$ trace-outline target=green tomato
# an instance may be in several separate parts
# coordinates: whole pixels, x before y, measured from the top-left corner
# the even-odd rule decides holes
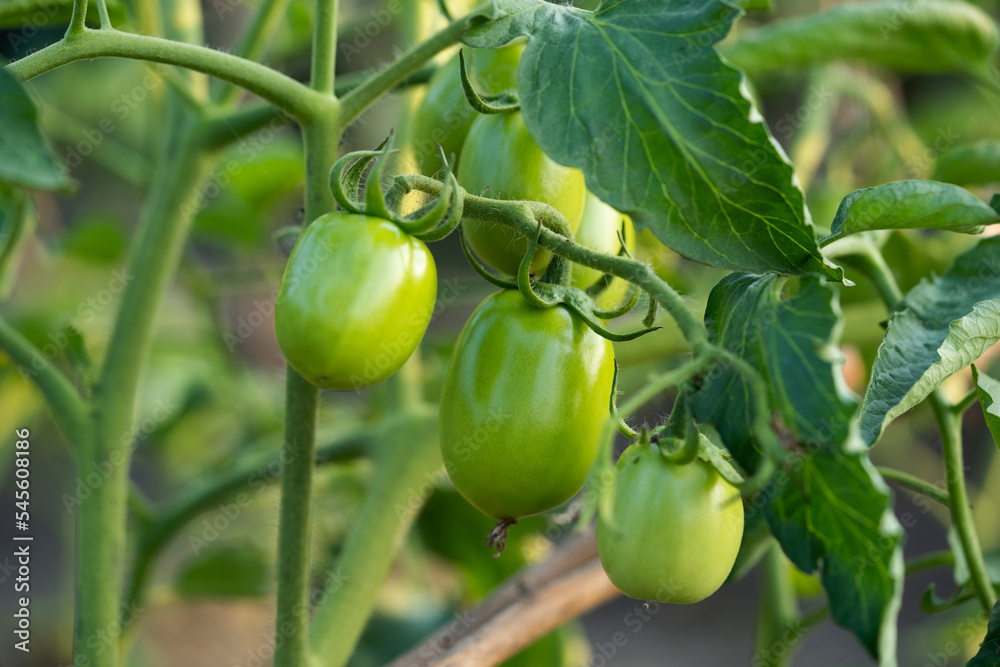
[[[622,247],[617,232],[622,231],[628,250],[633,252],[635,244],[635,234],[634,227],[629,217],[619,212],[588,191],[581,220],[575,234],[576,241],[583,246],[608,254],[617,255]],[[628,290],[629,283],[619,278],[614,278],[611,283],[596,299],[597,307],[608,310],[619,305]],[[600,271],[574,263],[572,267],[572,286],[582,289],[586,289],[598,281],[602,275]]]
[[[582,171],[558,164],[547,156],[530,135],[520,112],[480,115],[474,122],[466,140],[458,170],[458,182],[471,194],[507,200],[531,200],[546,203],[561,212],[575,233],[579,225],[586,191]],[[528,246],[528,241],[505,226],[466,219],[462,223],[468,243],[480,259],[502,272],[515,275]],[[537,250],[532,267],[539,274],[552,258],[548,251]]]
[[[410,356],[425,333],[433,311],[436,292],[436,267],[430,252],[424,243],[387,220],[335,211],[316,219],[299,238],[286,266],[276,302],[275,321],[276,339],[289,364],[306,379],[322,388],[339,390],[358,389],[378,382],[396,372]]]
[[[445,467],[457,490],[476,508],[495,519],[510,519],[537,514],[558,506],[579,491],[596,456],[603,425],[607,417],[614,370],[614,355],[611,343],[593,332],[578,318],[561,306],[541,310],[528,304],[516,290],[505,290],[488,297],[474,312],[460,334],[444,384],[440,410],[441,445]]]
[[[702,460],[680,465],[667,461],[657,445],[634,444],[625,450],[615,468],[615,497],[613,521],[602,515],[598,517],[596,536],[599,556],[606,573],[618,589],[633,598],[683,604],[698,602],[713,594],[726,579],[734,564],[742,539],[744,516],[739,491]]]
[[[459,57],[457,53],[447,63],[435,72],[428,83],[425,96],[417,113],[412,130],[412,145],[415,157],[422,173],[433,177],[443,166],[438,155],[437,144],[441,145],[446,156],[453,156],[458,161],[464,142],[477,115],[466,99],[461,83]],[[467,66],[477,91],[484,95],[499,94],[516,88],[516,75],[518,63],[526,42],[520,41],[495,49],[466,49]]]

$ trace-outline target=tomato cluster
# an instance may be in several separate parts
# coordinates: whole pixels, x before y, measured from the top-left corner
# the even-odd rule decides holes
[[[486,298],[473,313],[459,336],[446,377],[440,404],[441,446],[445,467],[456,489],[476,508],[498,521],[501,549],[507,525],[558,506],[580,492],[602,448],[615,379],[613,336],[569,302],[527,301],[517,289],[505,289]],[[368,215],[338,211],[318,218],[300,237],[285,269],[276,309],[276,337],[290,365],[304,377],[325,389],[357,389],[381,381],[396,371],[413,352],[426,331],[434,305],[436,278],[434,261],[413,226]],[[701,459],[680,465],[645,439],[625,450],[614,471],[614,511],[598,515],[597,539],[601,560],[613,584],[632,597],[682,603],[695,602],[713,593],[729,575],[742,539],[743,513],[738,490]],[[431,139],[458,157],[457,179],[466,192],[495,199],[541,202],[559,211],[578,243],[608,254],[629,253],[635,234],[630,220],[586,190],[582,172],[554,162],[538,145],[517,109],[476,115],[467,100],[453,62],[432,79],[416,125],[415,142]],[[551,255],[508,227],[466,216],[462,221],[464,239],[478,258],[502,274],[514,275],[532,247],[532,275],[538,278],[552,261]],[[478,69],[468,80],[492,93],[511,88],[522,46],[514,45],[477,55]],[[574,264],[570,273],[544,278],[577,295],[606,279],[600,271]],[[604,318],[622,301],[630,285],[617,277],[595,292],[592,312]],[[425,172],[440,167],[424,157]]]

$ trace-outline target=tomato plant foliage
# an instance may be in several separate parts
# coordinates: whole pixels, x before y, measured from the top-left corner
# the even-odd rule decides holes
[[[722,0],[635,0],[604,3],[593,13],[536,0],[498,1],[499,18],[465,34],[464,41],[478,47],[497,47],[522,34],[530,37],[518,71],[518,90],[528,127],[544,150],[557,161],[583,170],[588,187],[603,200],[631,216],[637,227],[649,227],[663,242],[692,259],[741,271],[773,271],[790,274],[816,272],[837,279],[841,272],[824,261],[817,247],[800,190],[793,182],[792,169],[741,91],[741,73],[725,63],[713,48],[741,11]]]
[[[937,612],[971,601],[990,619],[972,667],[1000,666],[997,534],[976,535],[1000,462],[966,488],[962,415],[983,419],[986,448],[968,458],[999,457],[1000,385],[989,351],[1000,337],[1000,197],[988,189],[1000,176],[1000,139],[990,133],[927,150],[903,111],[908,99],[878,79],[894,72],[957,74],[998,96],[996,25],[987,12],[962,2],[867,2],[731,28],[753,3],[716,0],[413,2],[398,8],[415,33],[438,21],[384,70],[336,73],[337,1],[316,0],[316,24],[292,38],[313,51],[309,84],[265,66],[262,46],[283,3],[263,2],[239,57],[202,46],[196,1],[164,19],[163,39],[111,25],[133,19],[119,3],[75,1],[49,13],[48,22],[72,21],[65,38],[0,70],[0,389],[33,381],[72,446],[79,475],[102,474],[80,503],[75,661],[105,667],[127,664],[116,643],[98,649],[87,640],[119,621],[120,604],[141,606],[157,556],[183,526],[243,485],[259,492],[280,476],[282,491],[276,563],[247,530],[236,540],[206,521],[223,547],[180,568],[172,586],[182,597],[261,597],[276,589],[276,666],[346,665],[378,624],[368,623],[401,545],[437,554],[465,575],[468,598],[482,595],[551,546],[549,510],[597,532],[595,561],[625,594],[671,602],[696,603],[765,560],[763,606],[793,595],[792,565],[823,586],[825,610],[884,667],[897,666],[904,580],[926,566],[952,567],[957,591],[944,601],[928,588],[920,604]],[[115,318],[98,317],[93,298],[76,296],[97,321],[43,325],[12,286],[43,264],[26,253],[36,228],[35,191],[45,202],[75,185],[42,131],[36,102],[59,94],[20,83],[71,62],[120,55],[190,69],[222,79],[212,84],[185,72],[148,98],[165,127],[154,148],[99,134],[123,183],[151,190],[132,252],[123,253],[114,222],[82,222],[60,249],[77,262],[130,260],[128,277],[107,303],[122,303]],[[191,355],[209,359],[179,413],[157,421],[149,447],[135,448],[143,369],[158,359],[153,320],[171,283],[207,308],[235,289],[212,284],[230,258],[222,243],[253,251],[282,195],[297,192],[303,178],[305,209],[274,234],[282,253],[258,249],[285,279],[236,338],[219,336]],[[233,466],[153,508],[128,487],[130,458],[183,441],[203,450],[204,413],[193,408],[219,379],[236,406],[220,441],[258,441],[274,451],[232,447],[209,461]],[[886,147],[843,141],[837,107],[796,123],[787,146],[814,166],[796,171],[750,98],[748,83],[801,70],[836,89],[834,97],[860,105],[899,159],[874,166]],[[943,487],[873,462],[873,446],[891,437],[890,423],[927,401],[939,428]],[[379,146],[338,154],[347,127],[397,88],[428,84],[417,120]],[[906,562],[890,481],[939,503],[949,522],[946,551]],[[443,297],[449,257],[427,247],[456,230],[473,270],[502,290],[484,299],[459,334],[436,315],[467,302]],[[286,374],[258,381],[217,356],[220,337],[232,351],[271,316]],[[316,529],[338,580],[314,598],[310,510],[331,488],[337,516],[358,514],[358,526]],[[563,634],[518,627],[503,638],[540,640],[513,665],[562,664]],[[239,133],[281,132],[270,104],[300,126],[304,149],[288,151],[289,137],[247,149]],[[763,612],[758,642],[807,618],[779,601]],[[500,590],[490,613],[525,603],[538,581],[530,576]],[[499,520],[487,541],[514,551],[498,566],[478,545],[481,521]],[[844,338],[871,364],[869,376],[848,384]],[[571,559],[549,570],[605,586],[602,572]],[[180,262],[188,230],[213,236],[213,250]],[[422,174],[385,171],[397,138]],[[0,26],[21,26],[38,1],[0,10]],[[345,466],[313,487],[314,467],[365,458],[374,465]],[[264,417],[259,396],[277,396],[272,380],[285,384],[285,406]],[[243,493],[220,510],[227,526],[254,503]],[[457,44],[481,49],[462,79]],[[414,652],[462,651],[466,638],[444,650],[432,638]],[[667,390],[674,405],[668,417],[649,402]],[[158,169],[148,184],[120,159]],[[421,103],[401,93],[401,125]],[[615,431],[632,442],[614,468]],[[403,539],[415,521],[429,545]],[[397,576],[402,580],[427,559],[416,557]],[[838,70],[840,59],[876,68]],[[462,629],[477,639],[491,621]],[[949,396],[946,380],[964,388],[964,397]],[[243,100],[232,84],[268,102]],[[447,16],[460,3],[471,14]],[[317,449],[316,433],[334,440]]]

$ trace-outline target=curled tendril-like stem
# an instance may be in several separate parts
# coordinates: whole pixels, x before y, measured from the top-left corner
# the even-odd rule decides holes
[[[484,540],[484,545],[491,548],[495,547],[496,551],[492,557],[498,558],[505,548],[510,526],[517,524],[517,520],[510,518],[502,518],[496,522],[493,528]]]
[[[624,436],[633,440],[639,436],[639,432],[636,431],[629,426],[620,415],[617,406],[617,397],[619,373],[620,366],[615,359],[609,409],[610,415],[615,422],[617,430]]]
[[[427,241],[439,240],[452,232],[459,225],[463,213],[465,192],[459,185],[442,150],[438,147],[445,167],[445,175],[436,198],[409,215],[402,215],[400,211],[405,196],[414,190],[406,176],[397,176],[387,190],[383,188],[382,179],[388,157],[398,151],[393,149],[393,132],[375,151],[355,151],[344,156],[335,163],[330,172],[330,182],[331,192],[341,208],[355,214],[374,216],[389,220],[406,232]],[[361,200],[360,191],[365,172],[371,166],[365,185],[364,204]]]
[[[461,245],[466,258],[477,273],[487,281],[496,286],[506,289],[518,289],[517,282],[497,276],[489,272],[487,268],[476,258],[469,247],[465,237],[464,228],[459,226],[459,236]]]
[[[637,285],[631,283],[621,303],[617,307],[608,310],[594,309],[594,315],[600,319],[605,320],[614,319],[630,312],[637,305],[640,295],[640,291]]]
[[[672,444],[679,442],[679,446],[669,447],[660,447],[664,457],[670,462],[678,464],[688,464],[698,456],[700,444],[699,433],[690,409],[688,397],[683,393],[678,396],[674,408],[661,435]]]
[[[648,327],[651,327],[656,322],[656,318],[658,306],[657,300],[650,295],[649,298],[649,303],[646,314],[643,320],[643,324]]]
[[[382,153],[378,151],[356,151],[345,155],[336,162],[331,169],[329,181],[332,194],[340,207],[352,213],[364,214],[365,210],[358,198],[359,194],[360,184],[364,170],[373,160]],[[346,165],[354,163],[349,170],[345,173]]]
[[[522,295],[528,303],[539,308],[548,308],[557,305],[558,301],[547,301],[537,294],[532,286],[531,273],[531,268],[541,231],[542,224],[539,220],[535,235],[529,241],[528,247],[526,252],[520,263],[517,276],[517,282],[518,288]]]
[[[517,96],[511,93],[502,93],[498,95],[482,95],[476,91],[468,72],[464,49],[459,51],[460,63],[460,73],[463,91],[470,105],[476,111],[482,114],[497,114],[519,111],[520,105]]]

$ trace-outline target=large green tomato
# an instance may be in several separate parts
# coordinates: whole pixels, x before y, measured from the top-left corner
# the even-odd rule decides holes
[[[425,244],[387,220],[335,211],[316,219],[300,237],[287,263],[276,302],[275,321],[276,340],[290,365],[304,377],[321,388],[340,390],[361,388],[379,382],[397,371],[410,356],[425,333],[433,311],[436,292],[436,266]]]
[[[708,464],[699,460],[683,465],[668,462],[657,445],[634,444],[625,450],[615,468],[615,498],[613,523],[599,515],[596,536],[600,560],[611,581],[624,593],[633,598],[683,604],[697,602],[713,594],[726,579],[734,564],[742,539],[744,516],[739,491]]]
[[[634,250],[635,238],[634,227],[629,217],[619,212],[588,191],[581,220],[575,234],[576,241],[580,244],[606,254],[617,255],[622,247],[617,232],[622,231],[628,251]],[[611,283],[596,299],[598,307],[609,311],[619,305],[628,290],[629,283],[619,278],[614,278]],[[572,267],[572,285],[581,289],[585,289],[597,282],[602,276],[600,271],[574,263]]]
[[[433,177],[443,167],[436,146],[441,145],[446,155],[459,158],[467,135],[477,114],[467,101],[461,84],[459,57],[457,53],[431,77],[422,103],[417,113],[412,130],[412,146],[422,174]],[[516,75],[518,63],[525,46],[523,40],[497,49],[466,49],[467,66],[476,89],[480,94],[498,94],[516,88]]]
[[[488,297],[474,312],[459,337],[444,384],[440,410],[441,446],[446,469],[457,490],[482,512],[496,519],[514,519],[540,513],[563,503],[579,491],[596,456],[603,425],[607,417],[614,370],[614,355],[611,343],[590,330],[582,321],[561,306],[541,310],[528,304],[516,290],[505,290]]]
[[[556,163],[544,153],[529,133],[520,112],[480,115],[474,122],[466,140],[458,170],[458,182],[471,194],[507,200],[533,200],[549,204],[562,213],[575,233],[583,210],[586,189],[582,172]],[[515,275],[528,246],[528,240],[504,226],[467,219],[462,222],[468,244],[484,262],[505,273]],[[536,272],[542,271],[552,257],[548,251],[538,250],[532,266]]]

